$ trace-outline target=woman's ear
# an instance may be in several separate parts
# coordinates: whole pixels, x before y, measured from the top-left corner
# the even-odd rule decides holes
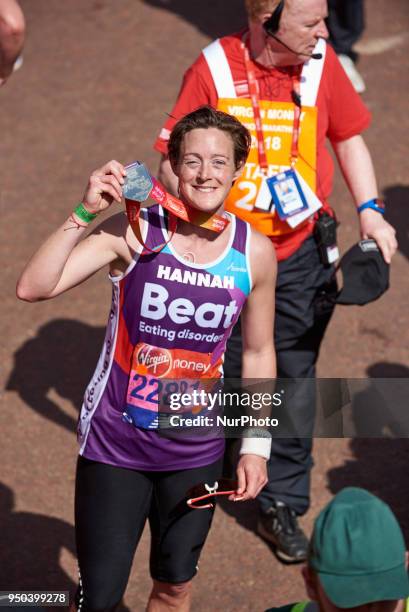
[[[316,577],[313,571],[308,565],[304,565],[301,570],[305,585],[308,597],[313,601],[318,601],[318,596],[316,584]]]

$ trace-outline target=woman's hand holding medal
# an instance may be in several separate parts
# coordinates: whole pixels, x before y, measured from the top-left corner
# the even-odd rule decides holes
[[[83,204],[87,211],[94,214],[98,214],[109,207],[113,201],[121,203],[122,197],[122,187],[126,174],[125,167],[116,160],[112,160],[107,163],[92,173],[88,182],[83,198]]]

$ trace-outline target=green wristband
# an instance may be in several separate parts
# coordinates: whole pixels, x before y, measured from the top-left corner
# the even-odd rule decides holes
[[[97,214],[93,213],[91,213],[85,209],[83,203],[80,203],[74,210],[73,212],[76,216],[87,224],[94,220],[97,216]]]

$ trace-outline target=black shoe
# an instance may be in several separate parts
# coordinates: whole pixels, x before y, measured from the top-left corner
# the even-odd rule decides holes
[[[274,545],[276,554],[279,559],[289,562],[301,562],[307,559],[307,555],[309,542],[305,534],[298,525],[297,517],[294,511],[282,502],[277,501],[266,513],[260,513],[257,530],[261,536]]]

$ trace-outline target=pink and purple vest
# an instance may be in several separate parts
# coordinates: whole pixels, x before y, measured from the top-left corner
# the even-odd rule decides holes
[[[80,454],[89,459],[131,469],[162,471],[193,468],[213,463],[223,454],[224,441],[221,437],[169,438],[158,435],[158,393],[165,392],[168,379],[217,379],[223,376],[223,358],[227,340],[251,289],[251,276],[249,256],[251,230],[248,224],[231,215],[230,240],[222,255],[208,265],[187,262],[168,244],[158,253],[140,256],[136,254],[124,275],[110,278],[113,284],[112,303],[103,348],[94,374],[86,390],[78,426]],[[168,239],[162,207],[155,206],[142,211],[147,222],[146,245],[152,249]]]

